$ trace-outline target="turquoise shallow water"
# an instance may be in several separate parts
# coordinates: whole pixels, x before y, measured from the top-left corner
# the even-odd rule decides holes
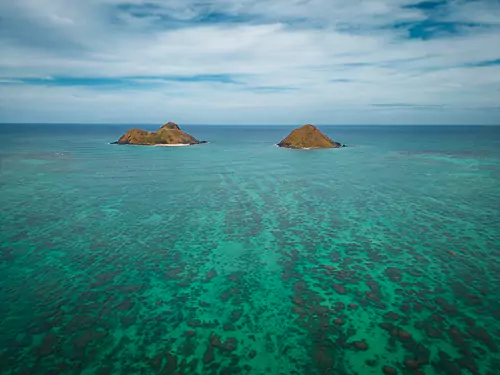
[[[124,126],[0,125],[0,361],[2,374],[384,374],[498,374],[500,360],[500,127],[320,127],[329,137],[352,147],[334,150],[294,151],[273,147],[292,127],[251,127],[187,126],[183,129],[210,144],[181,148],[108,145],[130,127]]]

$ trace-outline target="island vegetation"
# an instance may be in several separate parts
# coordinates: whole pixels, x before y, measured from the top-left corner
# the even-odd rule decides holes
[[[327,136],[320,132],[318,128],[311,124],[307,124],[294,130],[285,138],[281,142],[277,144],[280,147],[295,149],[308,149],[331,148],[335,148],[346,147],[338,142],[333,141]]]
[[[161,126],[159,130],[155,132],[151,132],[137,128],[130,129],[113,144],[143,145],[156,146],[185,146],[206,143],[206,141],[200,141],[189,134],[183,132],[177,124],[172,122],[169,122]]]

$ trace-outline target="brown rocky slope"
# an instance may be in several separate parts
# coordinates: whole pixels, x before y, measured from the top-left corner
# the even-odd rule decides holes
[[[172,122],[163,125],[157,132],[149,132],[141,129],[135,128],[128,131],[117,141],[113,144],[151,145],[173,145],[180,144],[191,145],[205,143],[204,141],[198,141],[197,139],[181,130],[178,125]]]
[[[310,124],[308,124],[294,130],[284,139],[277,145],[280,147],[299,149],[322,148],[339,148],[344,146],[341,143],[335,142],[325,135],[319,131],[319,129],[314,126]]]

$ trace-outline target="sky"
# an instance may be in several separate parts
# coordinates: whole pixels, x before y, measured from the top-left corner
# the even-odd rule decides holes
[[[399,0],[31,0],[0,1],[0,122],[115,123],[161,123],[172,121],[182,124],[458,124],[500,125],[500,0],[451,0],[425,1]]]

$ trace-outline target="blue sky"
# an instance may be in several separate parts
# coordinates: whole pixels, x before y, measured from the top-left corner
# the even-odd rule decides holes
[[[429,1],[394,0],[220,0],[17,0],[0,2],[0,122],[67,122],[162,123],[170,120],[186,124],[500,124],[500,0],[451,0]]]

